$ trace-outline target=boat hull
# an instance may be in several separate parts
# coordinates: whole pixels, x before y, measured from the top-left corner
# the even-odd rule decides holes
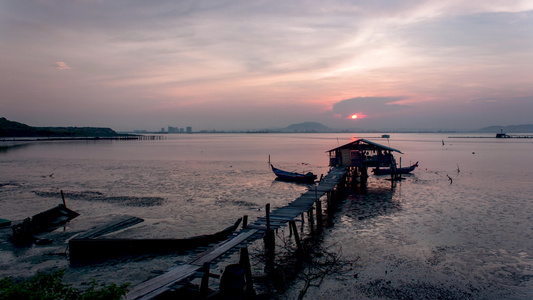
[[[242,220],[241,217],[231,226],[219,232],[209,235],[203,235],[180,239],[137,239],[87,238],[80,239],[74,238],[69,241],[69,246],[70,262],[76,265],[81,265],[89,263],[127,256],[134,256],[150,254],[165,254],[194,249],[198,247],[207,246],[212,243],[218,242],[225,239],[237,229]]]
[[[395,173],[398,174],[408,174],[415,170],[418,166],[418,162],[413,165],[408,167],[401,168],[397,168]],[[383,169],[377,168],[375,169],[373,169],[372,172],[375,175],[389,175],[393,173],[392,169],[388,168]]]
[[[271,166],[272,170],[277,177],[277,179],[284,181],[298,182],[307,183],[313,183],[317,178],[317,176],[310,172],[306,174],[293,172],[284,171],[276,168],[272,165]]]

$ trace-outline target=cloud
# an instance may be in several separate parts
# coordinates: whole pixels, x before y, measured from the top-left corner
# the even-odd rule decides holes
[[[331,112],[335,115],[339,115],[343,117],[341,118],[346,118],[356,113],[363,114],[370,117],[380,114],[392,112],[397,111],[405,107],[405,105],[394,104],[399,101],[404,99],[400,97],[357,97],[355,98],[347,99],[334,103]]]
[[[69,70],[72,68],[70,67],[64,62],[56,62],[56,67],[57,69],[62,71],[65,70]]]
[[[249,128],[306,121],[315,115],[328,126],[368,128],[403,126],[484,126],[496,119],[526,122],[531,119],[531,100],[512,100],[533,95],[531,65],[533,49],[533,1],[484,0],[460,1],[415,0],[395,1],[332,0],[327,5],[315,0],[242,2],[234,0],[208,1],[92,1],[63,1],[60,5],[52,1],[0,1],[0,28],[10,28],[0,36],[2,48],[0,76],[10,79],[0,82],[0,88],[16,106],[0,103],[5,111],[30,111],[34,99],[47,102],[52,112],[65,107],[77,115],[74,120],[99,118],[107,126],[101,107],[119,107],[124,118],[121,122],[109,112],[107,121],[126,127],[141,128],[141,118],[148,124],[180,122],[196,127],[234,129],[237,125]],[[58,59],[75,61],[76,76],[48,76],[49,72],[71,70],[67,63]],[[86,109],[84,102],[72,99],[89,99],[94,111]],[[64,98],[59,98],[52,86],[62,88]],[[344,119],[353,114],[368,116],[355,120]],[[34,89],[23,89],[29,82],[33,83]],[[152,111],[151,122],[144,114]],[[48,68],[34,68],[45,63]]]

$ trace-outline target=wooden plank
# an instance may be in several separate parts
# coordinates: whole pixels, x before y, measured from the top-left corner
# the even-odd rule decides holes
[[[202,267],[204,262],[209,262],[228,251],[256,233],[258,232],[255,228],[241,233],[235,237],[219,244],[198,256],[185,265],[181,265],[159,276],[135,286],[126,296],[127,299],[150,299],[155,297],[168,290],[169,286],[176,282],[183,280],[193,275]]]
[[[299,211],[291,211],[293,212],[281,213],[277,213],[273,216],[275,220],[287,220],[287,221],[292,219],[298,216],[299,215]]]
[[[292,219],[296,216],[298,216],[293,213],[289,214],[278,214],[276,213],[275,215],[271,215],[270,217],[274,222],[278,221],[282,221],[286,222]],[[260,220],[266,220],[262,218],[261,218]]]
[[[113,232],[135,225],[144,221],[143,219],[132,216],[124,215],[118,217],[105,225],[99,226],[79,235],[74,238],[77,239],[90,239],[98,237]]]
[[[253,224],[249,224],[247,228],[259,230],[266,230],[266,225]]]
[[[260,228],[266,230],[268,230],[266,226],[266,223],[254,223],[256,224],[252,227],[249,227],[255,229]],[[271,224],[270,229],[277,229],[281,227],[283,225],[277,224]]]
[[[202,266],[204,262],[207,262],[212,260],[223,254],[224,252],[229,250],[250,237],[258,231],[257,229],[253,229],[249,230],[245,230],[235,237],[231,239],[217,245],[206,252],[201,254],[188,263],[197,265]]]
[[[278,217],[274,219],[271,218],[270,221],[270,223],[275,225],[276,224],[283,224],[289,221],[289,219],[287,218],[280,218]],[[265,219],[259,219],[254,223],[258,223],[256,222],[263,223],[268,221]]]
[[[299,208],[305,208],[309,207],[314,204],[314,200],[312,201],[305,202],[301,202],[293,203],[289,204],[289,207],[294,209],[294,208],[298,209]]]
[[[164,292],[175,282],[183,280],[195,274],[201,267],[196,265],[184,264],[176,267],[161,275],[144,282],[133,287],[126,295],[126,299],[150,299]]]
[[[279,210],[272,213],[272,215],[283,216],[288,216],[299,213],[298,212],[298,210],[293,208],[289,209]]]
[[[271,227],[278,227],[282,226],[287,222],[275,222],[275,223],[271,221],[270,223]],[[260,225],[265,224],[265,225],[267,224],[266,220],[263,221],[259,220],[253,223],[256,225]]]

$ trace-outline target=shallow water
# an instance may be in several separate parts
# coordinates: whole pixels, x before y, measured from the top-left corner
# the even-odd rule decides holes
[[[320,287],[308,290],[308,299],[330,299],[332,294],[337,298],[384,299],[533,299],[533,249],[531,217],[533,213],[533,178],[530,169],[533,161],[527,158],[533,146],[530,142],[509,143],[463,140],[455,141],[440,150],[426,142],[416,141],[398,148],[407,152],[409,148],[421,162],[421,168],[393,187],[390,182],[372,176],[365,188],[351,191],[333,227],[324,234],[324,243],[329,246],[338,247],[343,259],[356,262],[346,273],[328,276]],[[297,296],[301,283],[288,292],[289,298]]]
[[[371,176],[366,186],[350,192],[337,215],[334,225],[324,235],[325,245],[342,245],[342,259],[354,262],[347,273],[328,276],[320,287],[308,290],[308,299],[354,298],[363,299],[503,299],[532,299],[533,250],[531,218],[533,206],[532,140],[451,139],[441,134],[392,134],[392,140],[372,139],[377,142],[402,150],[402,164],[407,165],[419,161],[421,167],[403,181],[392,186],[385,178]],[[214,232],[226,227],[245,214],[252,220],[264,214],[263,205],[283,206],[306,190],[306,186],[275,181],[267,163],[269,154],[273,163],[283,169],[326,174],[328,159],[325,151],[351,141],[356,135],[343,134],[219,134],[213,135],[170,135],[167,140],[151,141],[49,142],[17,147],[0,152],[0,217],[15,220],[30,216],[61,203],[60,190],[65,192],[67,205],[82,215],[54,234],[67,236],[107,221],[113,215],[127,214],[145,218],[144,222],[114,235],[121,237],[183,237]],[[94,279],[140,282],[188,257],[179,255],[137,259],[81,268],[69,268],[67,275],[73,283]],[[13,250],[7,241],[1,241],[0,276],[28,276],[40,270],[68,267],[64,244]],[[299,291],[297,283],[285,296],[292,297]],[[381,134],[358,135],[370,139]]]

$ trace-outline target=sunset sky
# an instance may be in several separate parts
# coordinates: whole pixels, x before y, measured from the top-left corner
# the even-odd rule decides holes
[[[0,117],[34,126],[95,126],[126,130],[192,126],[194,130],[242,130],[281,127],[308,121],[319,122],[332,128],[460,130],[475,129],[491,125],[533,124],[533,1],[492,0],[404,1],[391,0],[323,1],[201,1],[46,0],[34,1],[0,0]]]

